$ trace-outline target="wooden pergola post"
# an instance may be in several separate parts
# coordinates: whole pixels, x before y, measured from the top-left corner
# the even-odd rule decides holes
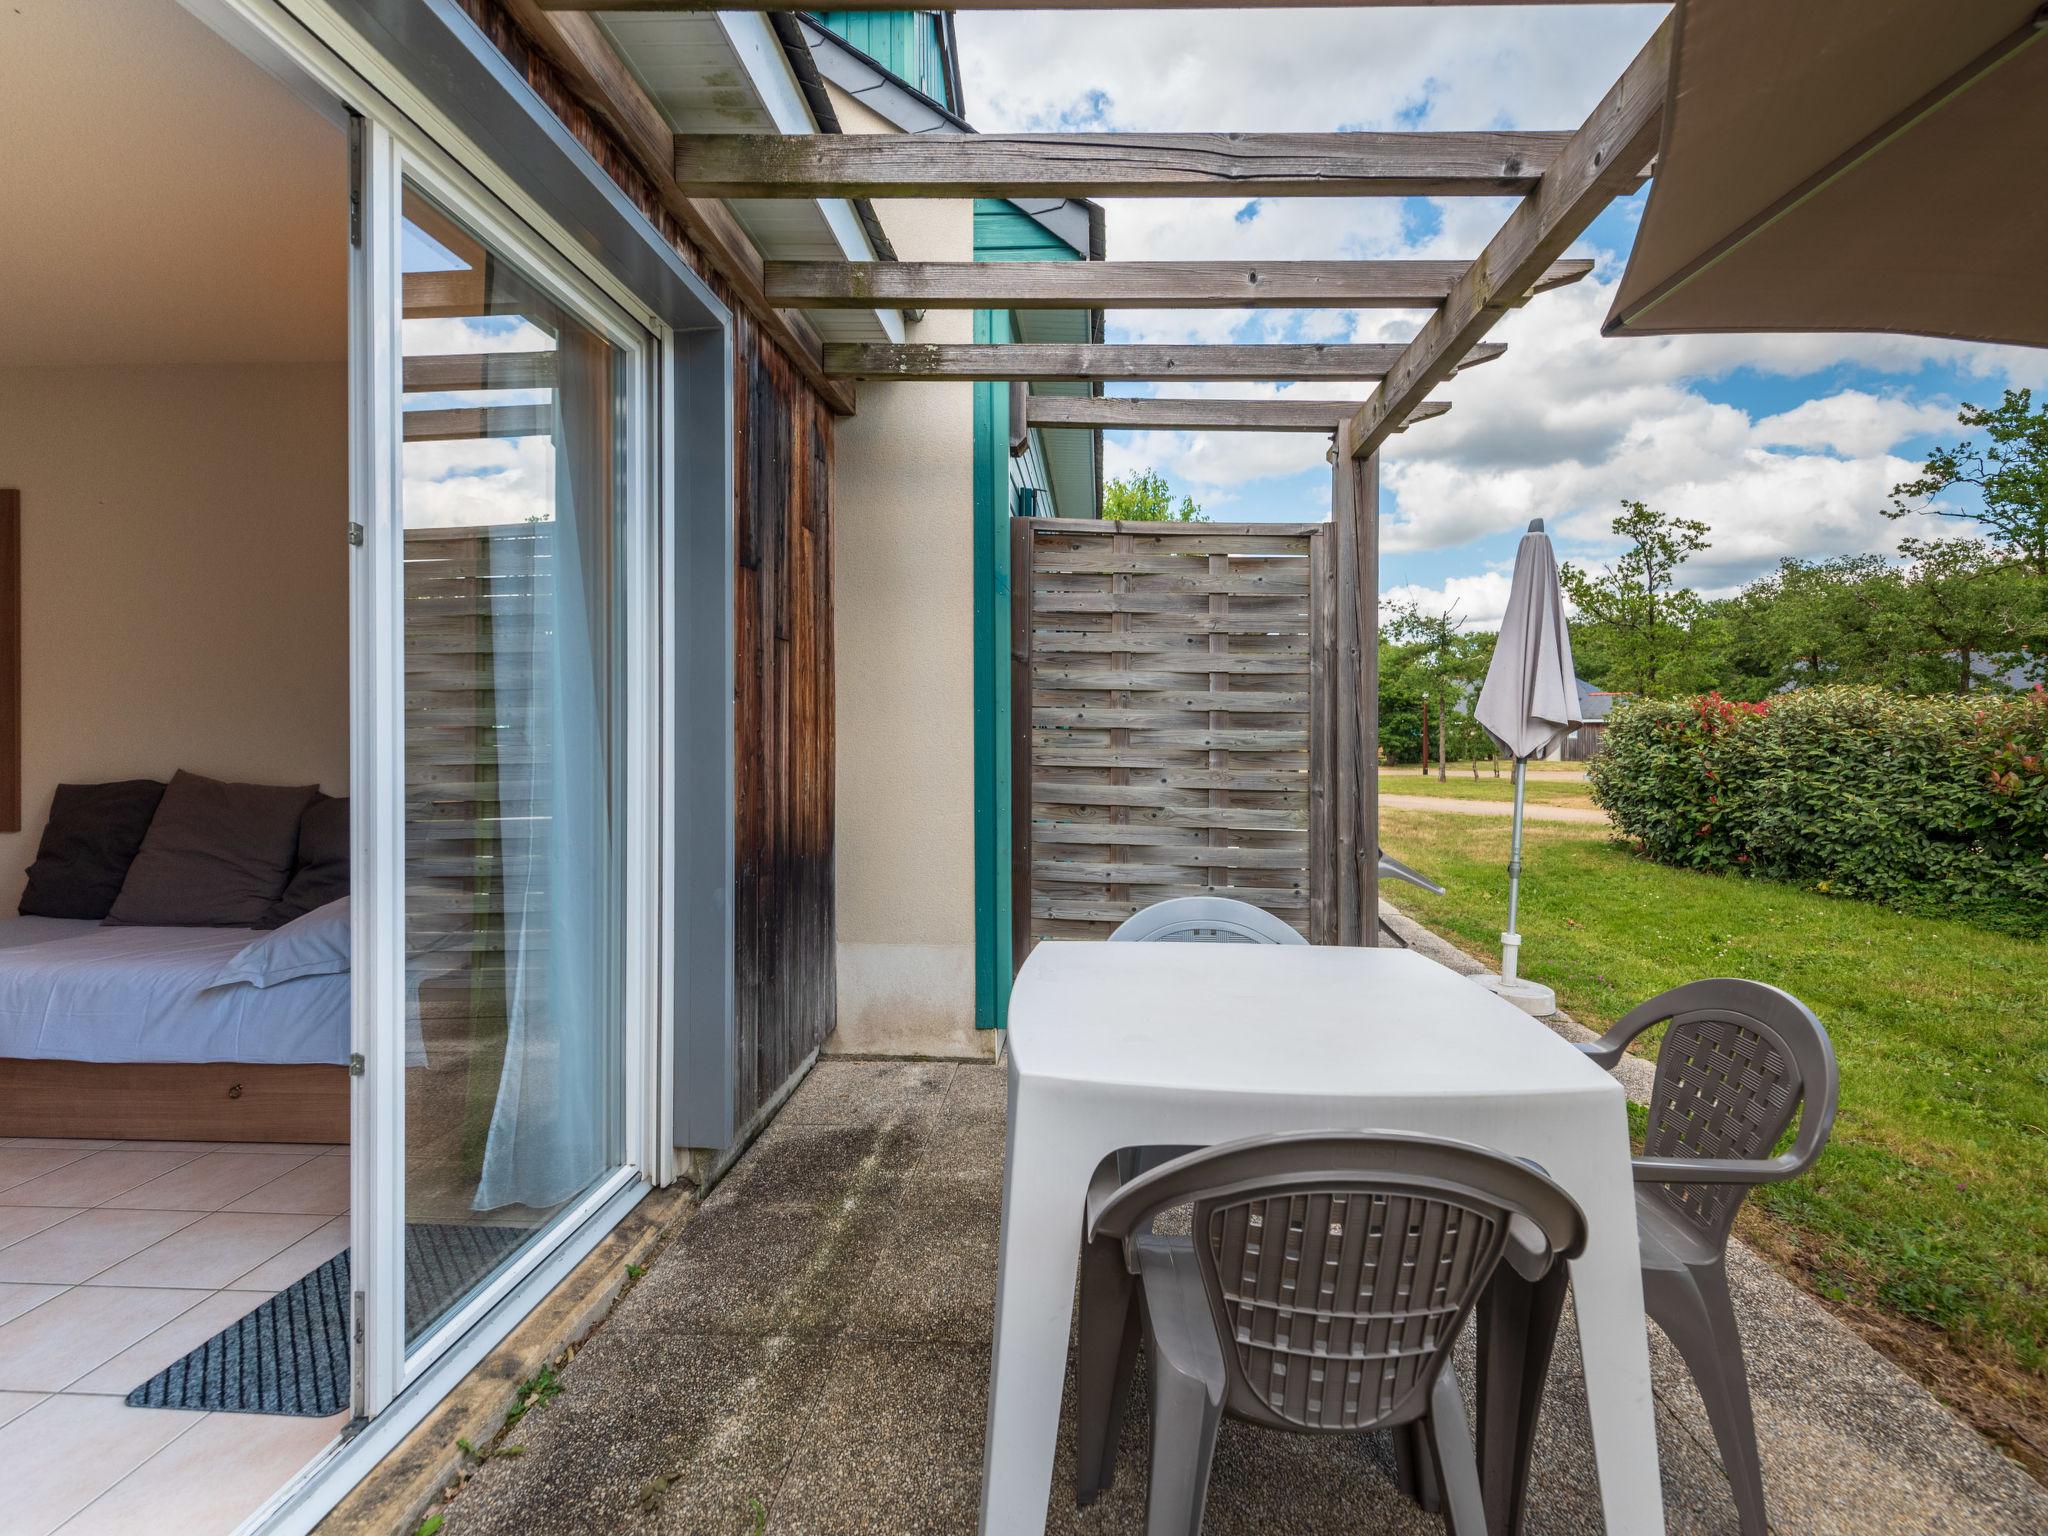
[[[1376,451],[1361,458],[1352,456],[1348,425],[1336,434],[1331,517],[1337,605],[1334,678],[1335,813],[1333,817],[1337,944],[1373,947],[1378,943],[1378,792],[1377,665],[1379,560],[1379,458]]]

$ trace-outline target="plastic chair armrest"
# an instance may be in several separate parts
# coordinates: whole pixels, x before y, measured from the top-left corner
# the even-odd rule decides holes
[[[1615,1067],[1626,1052],[1627,1041],[1610,1043],[1610,1037],[1603,1037],[1597,1040],[1578,1043],[1577,1048],[1603,1070],[1611,1070]]]
[[[1097,1223],[1104,1208],[1116,1194],[1121,1186],[1116,1158],[1113,1154],[1100,1164],[1091,1178],[1085,1199],[1083,1232],[1085,1240],[1094,1241]]]
[[[1543,1278],[1555,1261],[1556,1255],[1540,1228],[1526,1217],[1517,1214],[1510,1217],[1502,1259],[1524,1280],[1533,1283]]]
[[[1638,1158],[1632,1163],[1635,1182],[1679,1184],[1732,1184],[1753,1185],[1787,1181],[1804,1171],[1804,1161],[1788,1155],[1765,1160],[1735,1159]]]
[[[1620,1061],[1628,1046],[1640,1035],[1673,1015],[1672,992],[1667,992],[1640,1004],[1614,1023],[1607,1032],[1594,1041],[1581,1043],[1578,1048],[1603,1069],[1610,1070]]]

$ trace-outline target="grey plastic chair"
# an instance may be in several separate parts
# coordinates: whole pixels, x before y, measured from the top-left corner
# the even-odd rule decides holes
[[[1195,896],[1162,900],[1140,910],[1111,933],[1109,942],[1187,942],[1306,945],[1309,941],[1289,924],[1265,910],[1234,898]],[[1185,1145],[1126,1147],[1113,1158],[1117,1181],[1122,1182],[1196,1149]]]
[[[1209,942],[1224,943],[1307,944],[1307,939],[1284,921],[1261,908],[1233,898],[1196,896],[1167,899],[1148,906],[1125,921],[1109,936],[1111,942]]]
[[[1726,1276],[1726,1245],[1735,1213],[1752,1186],[1795,1179],[1813,1166],[1827,1143],[1837,1107],[1838,1072],[1830,1040],[1814,1014],[1790,994],[1756,981],[1710,978],[1669,990],[1635,1008],[1583,1051],[1610,1070],[1635,1038],[1659,1022],[1669,1021],[1659,1051],[1643,1157],[1633,1164],[1646,1310],[1686,1360],[1704,1402],[1730,1482],[1744,1536],[1766,1536],[1766,1508],[1743,1352]],[[1520,1527],[1499,1522],[1501,1510],[1517,1508],[1534,1432],[1532,1403],[1540,1397],[1547,1354],[1537,1355],[1544,1311],[1562,1304],[1562,1275],[1543,1285],[1498,1284],[1480,1314],[1480,1395],[1482,1406],[1482,1476],[1498,1536]],[[1798,1111],[1800,1130],[1787,1152],[1771,1154]],[[1513,1450],[1489,1462],[1485,1447]]]
[[[1444,887],[1412,867],[1386,854],[1383,849],[1378,852],[1378,870],[1382,879],[1395,879],[1411,884],[1437,895],[1445,894]]]
[[[1487,1525],[1480,1478],[1450,1357],[1455,1336],[1511,1246],[1541,1256],[1573,1257],[1584,1247],[1584,1218],[1568,1194],[1528,1164],[1462,1142],[1384,1133],[1313,1133],[1248,1139],[1194,1152],[1120,1186],[1104,1171],[1089,1194],[1084,1258],[1083,1330],[1078,1388],[1080,1502],[1107,1487],[1136,1343],[1085,1323],[1124,1315],[1117,1292],[1141,1291],[1151,1376],[1153,1433],[1148,1536],[1193,1536],[1199,1532],[1213,1450],[1223,1416],[1300,1432],[1420,1431],[1452,1536],[1477,1536]],[[1159,1236],[1145,1229],[1158,1211],[1193,1203],[1192,1237]]]

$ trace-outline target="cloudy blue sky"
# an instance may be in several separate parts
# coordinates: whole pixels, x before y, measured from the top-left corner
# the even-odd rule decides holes
[[[1494,330],[1509,353],[1441,388],[1454,411],[1394,439],[1383,455],[1384,591],[1459,612],[1482,628],[1499,617],[1516,539],[1530,516],[1545,516],[1564,556],[1599,563],[1614,548],[1607,527],[1625,496],[1708,523],[1714,547],[1686,570],[1702,590],[1731,590],[1784,558],[1892,548],[1915,528],[1881,517],[1887,494],[1951,428],[1959,402],[1993,400],[2006,385],[2048,386],[2048,354],[1894,336],[1716,337],[1603,340],[1598,334],[1640,217],[1640,197],[1611,207],[1573,251],[1599,263],[1591,279],[1537,298]],[[960,15],[968,114],[982,130],[1128,131],[1563,128],[1576,127],[1656,27],[1664,5],[1548,8]],[[1107,205],[1110,259],[1473,257],[1511,206],[1496,199],[1111,200]],[[1218,519],[1289,520],[1327,515],[1326,439],[1308,435],[1111,434],[1106,451],[1110,473],[1155,467]],[[1405,340],[1425,318],[1420,312],[1372,311],[1112,312],[1111,341]],[[1175,392],[1272,396],[1268,386],[1181,386]],[[1304,387],[1292,393],[1358,397],[1355,385]]]

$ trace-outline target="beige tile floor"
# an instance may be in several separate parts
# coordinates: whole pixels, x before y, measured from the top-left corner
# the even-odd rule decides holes
[[[127,1392],[347,1246],[348,1149],[339,1147],[0,1138],[0,1467],[8,1468],[0,1511],[0,1536],[43,1536],[148,1531],[153,1536],[226,1536],[334,1437],[346,1420],[135,1409],[123,1402]]]

